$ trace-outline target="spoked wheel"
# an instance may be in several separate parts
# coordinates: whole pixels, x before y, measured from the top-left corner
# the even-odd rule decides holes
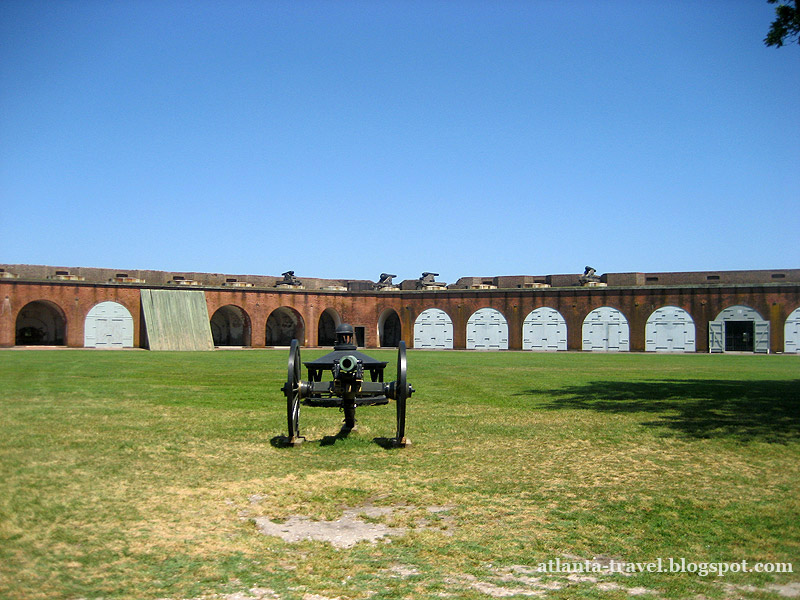
[[[292,339],[288,364],[288,375],[284,390],[287,400],[288,440],[289,444],[295,445],[302,442],[299,431],[300,395],[301,365],[299,342],[297,339]]]
[[[400,341],[398,347],[397,372],[397,378],[395,384],[395,392],[397,424],[397,432],[395,442],[397,446],[405,446],[410,445],[410,441],[405,436],[406,406],[406,401],[409,395],[409,387],[407,377],[407,369],[406,346],[404,341]]]

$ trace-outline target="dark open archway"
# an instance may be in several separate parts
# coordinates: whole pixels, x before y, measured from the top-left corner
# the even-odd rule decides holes
[[[381,315],[378,322],[379,347],[397,347],[402,338],[402,327],[400,319],[398,315],[394,309],[387,309]]]
[[[298,339],[301,345],[305,345],[305,326],[301,315],[294,309],[287,307],[280,307],[271,312],[267,320],[266,329],[266,338],[265,342],[267,346],[290,346],[292,339]]]
[[[49,301],[42,300],[29,303],[21,309],[16,319],[15,340],[15,345],[65,345],[66,337],[66,319],[60,307]]]
[[[335,310],[331,309],[326,309],[320,316],[318,327],[318,346],[333,346],[336,340],[335,331],[336,327],[341,323],[341,318]]]
[[[225,305],[216,310],[211,318],[210,322],[213,340],[215,346],[251,346],[251,324],[249,316],[243,309],[235,305]]]

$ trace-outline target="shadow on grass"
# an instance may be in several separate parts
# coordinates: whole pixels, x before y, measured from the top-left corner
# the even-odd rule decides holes
[[[320,446],[325,446],[334,445],[337,441],[347,439],[354,430],[346,427],[343,425],[340,430],[336,435],[330,436],[324,436],[320,442]]]
[[[346,439],[354,430],[347,429],[343,427],[336,435],[323,436],[320,440],[314,440],[302,438],[302,443],[297,445],[310,444],[315,444],[322,447],[335,445],[339,441]],[[395,438],[390,438],[378,437],[373,439],[372,442],[384,449],[389,450],[398,448]],[[283,435],[279,435],[270,439],[270,443],[273,447],[280,448],[290,448],[295,446],[291,444],[288,437]]]
[[[659,414],[655,420],[644,422],[645,426],[670,429],[682,436],[701,439],[716,438],[727,438],[743,441],[758,441],[774,443],[785,443],[800,438],[800,380],[773,381],[769,380],[745,381],[715,380],[662,380],[658,381],[626,382],[600,381],[551,390],[529,390],[523,393],[549,396],[551,400],[543,405],[546,410],[581,409],[612,413],[642,413]]]

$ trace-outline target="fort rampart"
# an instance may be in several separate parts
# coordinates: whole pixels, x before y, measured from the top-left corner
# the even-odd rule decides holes
[[[284,339],[271,332],[276,314],[286,316],[287,325],[305,346],[327,345],[327,324],[349,323],[360,329],[362,346],[371,347],[395,345],[401,339],[415,348],[415,329],[423,312],[433,308],[444,312],[452,325],[452,349],[467,349],[470,319],[481,309],[495,309],[507,323],[507,349],[522,350],[524,322],[533,310],[545,307],[559,312],[566,326],[566,350],[585,350],[585,325],[588,314],[604,306],[619,311],[628,325],[630,352],[647,350],[647,322],[658,308],[675,307],[689,315],[694,326],[697,352],[709,352],[709,325],[728,307],[748,307],[769,324],[769,352],[784,352],[786,321],[800,308],[800,269],[710,273],[658,274],[609,274],[602,276],[602,286],[578,286],[577,275],[505,278],[462,278],[458,284],[436,291],[403,289],[405,283],[387,291],[366,290],[368,282],[314,280],[305,289],[279,289],[279,278],[264,278],[259,285],[240,277],[194,275],[175,280],[165,274],[146,278],[103,270],[62,270],[58,278],[46,278],[57,268],[1,265],[6,276],[0,279],[0,346],[25,345],[21,332],[25,307],[38,306],[62,333],[38,342],[78,348],[86,345],[85,324],[92,308],[103,302],[113,302],[126,308],[132,321],[132,346],[146,347],[140,295],[140,289],[179,289],[184,286],[204,292],[211,319],[222,309],[234,311],[242,322],[236,326],[247,333],[237,338],[239,345],[254,347],[283,344]],[[388,335],[385,328],[390,325],[395,333]]]

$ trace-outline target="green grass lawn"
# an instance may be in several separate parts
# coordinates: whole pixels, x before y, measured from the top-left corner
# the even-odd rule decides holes
[[[394,435],[394,405],[358,409],[359,430],[345,438],[336,437],[342,417],[336,409],[302,408],[300,423],[307,442],[299,448],[283,448],[274,439],[286,433],[286,404],[280,389],[286,377],[287,350],[264,350],[173,353],[62,351],[0,351],[0,598],[220,598],[240,592],[246,597],[291,599],[486,598],[498,597],[623,598],[779,598],[800,590],[800,358],[789,356],[409,352],[409,380],[417,391],[409,401],[407,431],[412,447],[389,450],[374,440]],[[297,515],[332,520],[348,509],[369,506],[397,509],[372,521],[407,528],[404,536],[342,548],[311,540],[292,543],[259,533],[252,518],[267,517],[278,523]],[[534,573],[536,566],[549,560],[577,561],[597,557],[630,563],[683,558],[690,562],[792,562],[791,574],[740,573],[702,577],[695,573],[596,574]],[[387,380],[394,378],[395,351],[369,351],[390,363]],[[316,358],[325,351],[302,350],[303,361]]]

